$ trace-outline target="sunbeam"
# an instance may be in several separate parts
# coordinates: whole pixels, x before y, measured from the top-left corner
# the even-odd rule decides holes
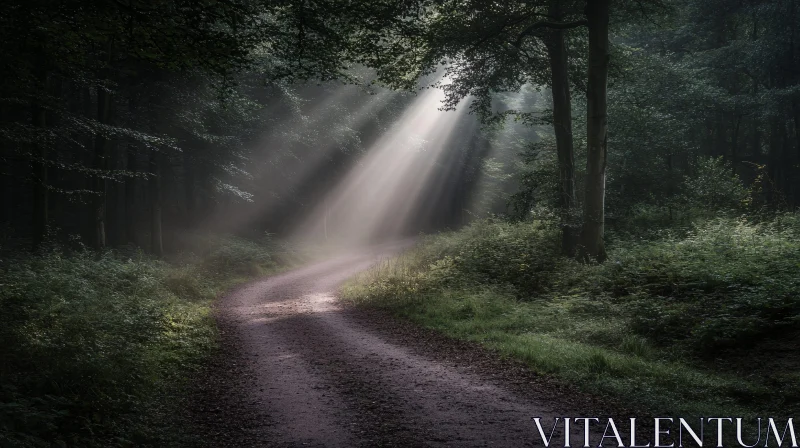
[[[431,88],[421,92],[397,120],[391,129],[374,143],[363,157],[334,189],[327,194],[294,233],[294,238],[306,240],[324,239],[353,244],[370,242],[377,238],[387,239],[401,236],[412,219],[412,215],[422,196],[424,187],[435,172],[434,165],[441,157],[457,121],[462,114],[438,110],[445,95],[440,89]]]
[[[284,196],[293,196],[299,190],[314,184],[315,178],[321,170],[325,169],[335,155],[343,151],[344,143],[329,137],[326,145],[312,147],[305,143],[306,139],[300,133],[332,134],[349,132],[356,135],[371,116],[379,112],[397,93],[390,90],[380,90],[370,95],[358,87],[345,85],[328,92],[317,99],[306,101],[311,107],[306,110],[297,110],[299,123],[284,123],[267,133],[253,146],[260,148],[254,153],[264,155],[250,160],[250,165],[259,167],[255,174],[258,181],[254,203],[249,207],[237,209],[235,213],[226,213],[215,218],[227,228],[236,229],[250,225],[260,217],[280,214],[282,206],[290,205],[297,208],[298,203],[285,201]],[[296,143],[287,146],[287,141]],[[288,137],[286,133],[297,133]],[[340,128],[331,130],[332,125]],[[344,112],[341,108],[350,108]]]

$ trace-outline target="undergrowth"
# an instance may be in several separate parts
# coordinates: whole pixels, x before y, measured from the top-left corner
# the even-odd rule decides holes
[[[217,346],[217,331],[210,313],[211,300],[234,283],[277,269],[280,264],[290,263],[294,255],[277,244],[250,241],[234,237],[206,238],[196,242],[195,250],[166,263],[135,252],[124,255],[110,251],[99,256],[88,251],[68,254],[56,249],[41,255],[4,259],[0,267],[0,413],[0,446],[29,447],[71,446],[102,447],[127,446],[174,446],[186,443],[189,431],[181,420],[185,383]]]
[[[800,220],[795,213],[756,222],[743,218],[715,218],[677,232],[664,231],[656,238],[638,239],[632,236],[614,243],[604,264],[581,264],[560,255],[557,227],[545,222],[478,222],[460,231],[424,237],[415,249],[355,279],[344,288],[344,297],[356,303],[385,307],[420,324],[455,337],[479,342],[504,355],[520,359],[536,370],[579,385],[588,391],[616,397],[643,411],[686,415],[747,415],[757,412],[792,415],[800,394],[796,349],[781,348],[780,356],[770,356],[775,345],[792,346],[800,310]]]

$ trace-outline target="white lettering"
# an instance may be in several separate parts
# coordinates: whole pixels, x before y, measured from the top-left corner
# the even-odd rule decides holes
[[[674,442],[668,445],[661,445],[660,440],[660,435],[669,435],[670,431],[669,429],[663,430],[663,432],[660,428],[660,424],[661,420],[673,422],[673,418],[655,418],[655,427],[654,425],[655,437],[654,448],[670,448],[674,447]]]
[[[590,448],[589,439],[589,425],[590,427],[589,421],[592,420],[599,422],[599,418],[574,418],[575,422],[577,422],[581,420],[584,422],[584,448]]]
[[[539,417],[534,418],[536,426],[543,441],[545,447],[549,447],[550,442],[557,426],[558,422],[560,418],[556,416],[553,427],[550,433],[550,437],[549,438],[545,436]]]
[[[699,447],[703,446],[704,423],[702,417],[700,420],[700,436],[698,436],[687,422],[683,418],[679,418],[679,447],[683,448],[682,437],[683,429],[685,428],[694,440]]]
[[[777,428],[773,419],[769,417],[768,421],[769,427],[766,435],[764,447],[768,447],[769,435],[769,430],[771,428],[777,442],[777,446],[780,447],[781,446],[786,435],[786,431],[788,428],[792,442],[792,447],[798,447],[792,421],[794,419],[790,418],[788,419],[786,427],[784,429],[783,434],[779,436],[778,433]]]
[[[761,418],[757,418],[758,424],[758,438],[756,442],[751,445],[747,445],[743,442],[742,433],[742,418],[736,418],[737,434],[737,440],[740,446],[747,448],[752,448],[756,446],[760,441],[761,427]]]

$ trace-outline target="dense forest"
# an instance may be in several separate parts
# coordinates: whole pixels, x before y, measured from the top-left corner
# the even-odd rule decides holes
[[[0,111],[0,446],[174,446],[200,443],[181,433],[186,383],[219,349],[220,334],[211,311],[216,298],[235,284],[324,258],[340,250],[414,237],[416,248],[347,284],[344,301],[383,310],[454,338],[477,342],[590,393],[638,403],[645,412],[720,413],[795,412],[800,391],[795,343],[800,307],[800,6],[795,0],[485,0],[269,1],[253,0],[53,2],[9,1],[0,6],[2,49]],[[731,366],[756,354],[764,366],[750,372]],[[678,384],[695,381],[700,389],[663,400]]]

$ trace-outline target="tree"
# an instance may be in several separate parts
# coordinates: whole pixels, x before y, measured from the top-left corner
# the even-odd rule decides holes
[[[202,142],[209,154],[238,151],[231,139],[193,139],[174,129],[155,133],[151,121],[172,120],[188,111],[158,110],[153,117],[142,92],[165,80],[191,87],[177,103],[203,111],[212,102],[233,92],[237,76],[247,69],[250,77],[267,83],[311,79],[348,78],[347,61],[343,56],[349,44],[347,36],[359,19],[354,10],[343,10],[341,2],[332,0],[308,4],[243,0],[190,2],[101,1],[88,10],[84,2],[70,0],[56,4],[41,1],[4,3],[0,10],[4,55],[0,93],[4,118],[0,138],[11,158],[27,165],[27,183],[32,189],[33,207],[23,212],[32,218],[29,235],[37,245],[44,237],[53,206],[68,200],[87,203],[82,231],[92,248],[101,249],[107,245],[106,233],[122,234],[122,230],[106,228],[115,221],[108,218],[107,204],[114,203],[106,194],[124,188],[129,212],[136,195],[136,176],[148,176],[149,169],[136,169],[139,157],[149,159],[148,151],[177,151]],[[187,163],[204,163],[213,168],[199,183],[213,183],[214,172],[227,166],[218,159],[205,161],[189,153]],[[128,148],[127,170],[110,165],[118,145]],[[223,123],[217,134],[240,137],[238,124]],[[136,228],[131,223],[126,232],[130,241]],[[137,107],[129,108],[127,103],[136,96]],[[118,116],[112,116],[113,110],[122,111]],[[203,119],[214,121],[222,115]],[[200,77],[202,88],[194,82]],[[188,145],[180,149],[175,142]],[[79,89],[84,95],[73,95]]]
[[[571,89],[569,83],[569,71],[568,54],[565,37],[565,29],[554,29],[544,40],[550,61],[553,122],[558,157],[559,177],[559,197],[561,213],[562,237],[562,253],[573,256],[576,243],[571,221],[572,210],[575,204],[575,182],[574,153],[572,129],[572,112]],[[549,7],[549,15],[559,20],[563,17],[561,13],[563,5],[557,1],[551,1]]]
[[[609,26],[612,9],[611,0],[588,0],[584,2],[492,2],[473,0],[436,2],[429,5],[421,26],[411,32],[386,33],[395,39],[386,47],[387,56],[377,56],[368,61],[379,69],[380,78],[391,85],[407,87],[420,76],[434,72],[440,64],[446,66],[444,73],[450,82],[443,86],[448,95],[445,107],[452,108],[467,96],[474,97],[470,108],[491,122],[510,114],[530,118],[524,111],[505,111],[498,114],[493,108],[492,98],[496,92],[517,91],[523,84],[550,85],[553,95],[553,118],[560,174],[560,202],[564,252],[571,253],[573,249],[568,224],[573,195],[574,176],[568,60],[564,37],[565,30],[582,27],[588,28],[588,69],[586,85],[587,105],[587,165],[579,259],[603,261],[605,254],[603,241],[608,132],[607,93],[610,59]],[[624,22],[649,13],[652,5],[663,6],[658,1],[617,4],[617,17]],[[542,52],[542,47],[546,48],[546,59]]]
[[[587,161],[584,204],[583,223],[579,256],[584,259],[604,260],[606,256],[603,239],[605,218],[604,213],[607,156],[608,146],[608,113],[607,102],[608,76],[610,55],[609,48],[609,30],[610,0],[588,0],[586,7],[589,35],[589,65],[587,89]]]
[[[561,211],[562,245],[564,253],[573,254],[576,242],[571,227],[572,208],[575,204],[575,181],[569,53],[565,38],[568,30],[585,26],[586,22],[581,16],[578,1],[516,2],[491,2],[483,0],[449,1],[428,5],[426,18],[418,20],[418,28],[410,28],[404,22],[404,29],[389,33],[391,42],[384,48],[372,49],[370,53],[377,55],[366,60],[368,64],[377,68],[381,80],[394,87],[411,88],[418,78],[434,72],[442,65],[449,83],[442,85],[447,95],[446,108],[453,108],[466,97],[473,98],[469,108],[487,122],[496,123],[508,116],[515,116],[532,123],[548,120],[555,130],[560,180],[559,207]],[[518,92],[524,84],[549,85],[552,92],[552,118],[539,117],[527,110],[496,110],[493,100],[497,92]]]

